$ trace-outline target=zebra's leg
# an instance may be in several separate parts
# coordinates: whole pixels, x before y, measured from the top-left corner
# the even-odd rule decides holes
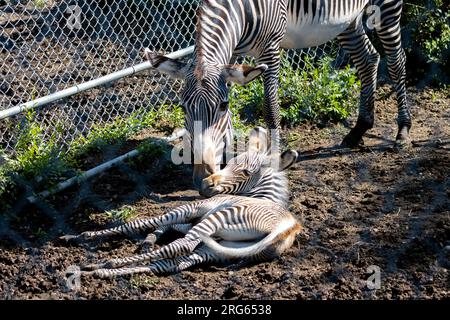
[[[95,231],[85,231],[78,235],[65,235],[60,237],[62,240],[78,242],[82,242],[90,240],[101,239],[114,236],[121,235],[130,236],[134,236],[142,232],[147,232],[152,231],[155,227],[152,223],[152,219],[138,219],[133,221],[122,224],[116,227]]]
[[[123,258],[112,259],[100,264],[93,264],[87,265],[82,268],[85,270],[91,270],[107,268],[116,268],[132,264],[148,261],[155,261],[159,260],[173,258],[185,254],[189,253],[194,251],[194,250],[201,241],[201,240],[190,237],[187,236],[176,240],[167,245],[164,246],[157,250],[150,252]]]
[[[59,238],[68,241],[80,241],[78,242],[119,235],[124,235],[128,236],[132,235],[149,233],[163,226],[175,224],[182,224],[188,222],[191,218],[196,218],[198,214],[203,214],[203,212],[199,212],[198,208],[202,205],[202,201],[200,201],[178,207],[161,216],[147,219],[140,219],[123,224],[112,228],[96,231],[86,231],[78,235],[66,235]]]
[[[154,251],[124,258],[111,259],[103,263],[87,265],[82,268],[85,270],[90,270],[106,268],[114,268],[146,261],[155,261],[165,259],[173,258],[193,252],[201,241],[199,237],[199,233],[207,237],[212,235],[218,230],[219,226],[213,222],[211,222],[216,220],[210,217],[203,220],[197,224],[187,233],[185,237],[176,240]]]
[[[398,125],[398,132],[396,138],[396,146],[402,147],[408,144],[409,140],[409,132],[412,125],[410,110],[406,98],[406,87],[405,83],[406,75],[406,57],[401,42],[401,33],[400,22],[402,9],[402,5],[401,1],[385,1],[381,6],[380,10],[381,14],[380,25],[376,28],[377,34],[383,45],[387,58],[388,69],[390,77],[394,83],[397,97],[398,115],[397,121]]]
[[[163,234],[170,230],[172,226],[168,225],[164,226],[162,226],[157,229],[153,232],[148,234],[144,240],[141,245],[141,252],[146,253],[144,252],[149,252],[154,246],[155,244],[160,238]]]
[[[91,275],[97,277],[103,278],[140,273],[150,273],[155,275],[166,274],[171,274],[180,272],[192,266],[213,261],[215,260],[215,256],[207,252],[201,251],[195,251],[190,254],[171,259],[160,260],[152,263],[148,266],[130,267],[111,269],[99,269],[91,271],[82,271],[82,275]]]
[[[141,251],[144,252],[149,252],[151,248],[152,249],[156,242],[160,239],[163,234],[172,229],[173,230],[186,234],[192,226],[192,224],[173,224],[175,225],[171,225],[163,226],[157,229],[153,232],[147,235],[147,236],[141,245]]]
[[[105,268],[97,269],[90,271],[81,271],[81,275],[84,276],[92,276],[100,278],[109,278],[117,276],[134,274],[141,273],[151,273],[152,275],[153,271],[150,266],[140,266],[138,267],[128,267],[113,269]]]
[[[172,229],[181,233],[186,234],[187,234],[192,227],[192,224],[188,223],[190,224],[177,224],[172,226]]]
[[[363,143],[362,138],[366,131],[373,127],[374,119],[374,95],[376,90],[378,63],[379,65],[380,56],[370,41],[365,32],[360,18],[355,20],[343,33],[337,37],[341,45],[350,55],[352,60],[356,67],[361,83],[361,87],[359,113],[356,125],[351,130],[343,140],[343,145],[353,147]]]
[[[270,134],[271,144],[272,147],[280,148],[279,144],[280,140],[280,122],[281,118],[280,113],[280,108],[278,100],[279,77],[280,69],[280,55],[279,44],[268,47],[262,55],[257,59],[259,64],[266,64],[269,68],[263,73],[264,93],[264,99],[263,114],[267,127],[271,130]]]

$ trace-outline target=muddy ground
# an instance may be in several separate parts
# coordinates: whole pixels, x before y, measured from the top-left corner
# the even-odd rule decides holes
[[[306,124],[285,132],[287,139],[301,154],[299,161],[289,172],[292,195],[290,209],[302,222],[305,230],[290,249],[279,259],[239,269],[216,266],[202,266],[171,276],[157,277],[149,275],[125,276],[107,280],[82,278],[79,290],[69,290],[64,274],[68,267],[108,258],[135,254],[140,250],[136,240],[121,239],[82,247],[64,243],[57,238],[62,234],[102,228],[114,224],[103,212],[127,206],[140,217],[160,215],[168,209],[199,198],[191,183],[190,167],[169,165],[162,160],[120,166],[77,188],[73,188],[36,205],[19,204],[14,215],[0,219],[0,299],[9,299],[275,299],[408,299],[449,298],[450,291],[450,96],[439,93],[410,89],[409,101],[413,109],[414,125],[411,133],[413,144],[408,150],[397,152],[391,148],[396,129],[394,95],[389,87],[383,87],[378,92],[376,104],[376,125],[365,138],[365,147],[352,150],[337,147],[347,130],[342,124],[319,128]],[[366,281],[370,275],[366,270],[371,266],[377,266],[381,273],[380,289],[368,289]]]

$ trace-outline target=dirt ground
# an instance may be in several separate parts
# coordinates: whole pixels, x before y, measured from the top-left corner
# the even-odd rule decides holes
[[[18,207],[16,217],[0,218],[0,299],[303,299],[409,299],[450,298],[450,97],[429,90],[419,91],[409,88],[409,100],[415,118],[411,135],[413,142],[408,150],[397,152],[391,146],[396,131],[394,95],[389,87],[379,88],[376,104],[376,123],[365,139],[365,147],[352,150],[337,147],[348,129],[341,125],[318,128],[306,124],[285,132],[287,141],[302,154],[299,161],[289,172],[291,192],[290,210],[302,221],[305,231],[282,257],[276,260],[238,269],[215,266],[202,266],[174,275],[159,277],[149,275],[127,276],[104,280],[82,277],[79,290],[69,290],[65,277],[67,268],[108,258],[135,254],[140,250],[136,240],[122,239],[84,246],[69,245],[57,239],[60,235],[112,226],[104,212],[127,205],[143,217],[160,215],[169,208],[200,198],[192,188],[190,167],[166,165],[163,160],[133,166],[125,165],[107,172],[78,188],[74,188],[35,206],[23,204]],[[379,267],[381,279],[380,289],[369,289],[367,283],[369,266]],[[354,124],[355,116],[348,123]]]

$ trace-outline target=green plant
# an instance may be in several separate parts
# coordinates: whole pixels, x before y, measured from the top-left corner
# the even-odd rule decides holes
[[[36,7],[40,9],[43,9],[45,7],[47,0],[34,0],[33,2]]]
[[[73,175],[73,171],[67,164],[64,157],[60,156],[60,150],[57,146],[56,141],[56,135],[60,129],[58,125],[49,138],[44,138],[44,130],[35,119],[35,112],[29,110],[24,119],[18,126],[19,135],[15,149],[14,160],[1,151],[0,155],[1,159],[0,172],[0,209],[8,209],[17,197],[20,190],[23,189],[22,183],[25,181],[36,190],[48,188],[53,186],[63,178]]]
[[[149,160],[157,159],[164,155],[167,150],[167,144],[160,140],[151,138],[146,140],[139,145],[137,149],[139,151],[139,155],[134,158],[128,159],[127,162],[133,165],[137,168],[141,165],[149,164]]]
[[[72,142],[70,150],[69,158],[75,159],[80,157],[83,155],[95,150],[99,150],[108,145],[120,144],[128,138],[132,134],[140,130],[142,126],[139,120],[139,113],[134,113],[127,117],[116,116],[112,122],[104,124],[96,124],[92,126],[90,131],[87,136],[80,135]]]
[[[59,156],[60,150],[56,144],[56,133],[60,130],[58,126],[48,139],[44,139],[44,130],[35,120],[35,111],[28,111],[24,120],[19,126],[20,133],[15,150],[15,169],[20,175],[26,179],[31,180],[42,187],[50,187],[52,181],[57,180],[66,172],[68,168],[63,158]]]
[[[12,199],[13,199],[17,196],[18,190],[17,186],[14,179],[15,171],[17,167],[17,163],[8,156],[4,151],[0,149],[0,204],[0,211],[5,208],[9,208],[12,203]]]
[[[89,152],[101,150],[104,146],[119,145],[131,137],[138,132],[146,128],[152,128],[162,130],[170,133],[177,127],[182,127],[184,123],[184,115],[180,106],[176,105],[162,105],[158,108],[152,108],[149,110],[135,112],[126,117],[119,116],[115,117],[114,121],[109,123],[93,125],[88,135],[84,136],[80,135],[71,145],[69,155],[71,161],[78,159]]]
[[[162,156],[166,150],[166,146],[164,145],[162,141],[157,140],[153,139],[145,140],[142,144],[141,143],[137,149],[138,150],[141,157],[150,158],[156,158]]]
[[[278,95],[283,125],[294,126],[306,120],[319,122],[338,121],[347,118],[358,102],[360,84],[354,70],[348,66],[340,71],[333,68],[331,58],[327,57],[315,64],[306,57],[305,66],[301,71],[293,69],[287,57],[283,53],[280,75],[280,83]],[[261,119],[264,94],[263,84],[259,79],[246,86],[233,86],[230,91],[230,106],[233,114],[234,125],[242,130],[250,123],[254,123],[256,119]],[[238,124],[245,115],[244,125]],[[257,114],[252,116],[252,112]]]
[[[37,230],[33,231],[33,235],[37,238],[45,238],[43,237],[47,236],[47,232],[40,227]]]
[[[230,90],[230,109],[233,115],[233,126],[239,129],[241,123],[245,123],[247,120],[251,121],[255,121],[255,118],[253,117],[254,113],[260,113],[262,109],[262,105],[264,100],[264,89],[262,81],[258,80],[255,80],[244,86],[233,85]],[[244,113],[248,119],[243,119]]]
[[[402,18],[402,33],[403,41],[407,57],[407,80],[414,83],[418,82],[425,85],[436,85],[440,87],[449,83],[450,75],[450,64],[449,60],[450,50],[450,5],[448,1],[440,0],[410,0],[404,3]]]
[[[423,52],[426,57],[431,61],[442,63],[446,62],[442,60],[447,58],[444,54],[450,47],[450,14],[449,10],[450,6],[442,0],[414,0],[409,3],[405,3],[403,16],[404,24],[409,27],[415,43]]]
[[[156,277],[152,277],[145,275],[135,275],[137,274],[133,275],[130,281],[131,286],[136,289],[144,287],[152,287],[159,283],[160,279]]]
[[[36,119],[36,114],[32,111],[27,112],[25,119],[18,126],[16,130],[20,132],[16,146],[14,160],[10,159],[4,152],[0,150],[0,210],[8,207],[17,197],[18,191],[21,187],[19,181],[28,181],[35,191],[46,189],[50,189],[63,179],[74,176],[80,171],[81,167],[79,163],[82,158],[95,151],[101,151],[103,147],[114,145],[119,146],[138,132],[146,128],[153,128],[171,132],[174,128],[183,126],[184,116],[181,107],[174,105],[164,105],[157,109],[153,108],[145,111],[136,112],[126,117],[116,117],[111,123],[94,125],[87,136],[80,135],[71,143],[69,151],[65,151],[57,145],[57,135],[63,129],[57,124],[49,137],[45,137],[44,130]],[[153,157],[161,156],[164,150],[163,144],[153,141],[146,141],[139,148],[143,155]]]
[[[175,128],[184,127],[184,113],[181,106],[175,104],[171,105],[164,104],[166,105],[162,105],[157,109],[152,109],[151,111],[153,119],[153,124],[156,128],[168,133],[172,133]]]
[[[305,120],[311,120],[317,122],[337,122],[346,119],[357,105],[360,85],[357,77],[355,71],[348,66],[343,69],[339,70],[333,68],[331,58],[325,57],[316,64],[312,63],[309,59],[306,59],[304,68],[300,71],[290,69],[285,59],[283,59],[283,65],[280,89],[281,105],[281,113],[285,124],[289,126],[293,126],[298,124]]]
[[[132,218],[137,217],[138,213],[134,207],[129,206],[125,206],[123,207],[118,209],[107,211],[104,213],[108,219],[115,221],[127,221]]]

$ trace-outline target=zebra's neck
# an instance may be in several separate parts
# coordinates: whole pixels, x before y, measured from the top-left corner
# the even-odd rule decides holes
[[[269,200],[278,204],[284,207],[288,207],[289,195],[288,180],[284,172],[280,172],[269,169],[261,178],[256,185],[258,185],[250,191],[243,194],[243,196],[249,197]]]
[[[194,61],[197,66],[218,65],[228,64],[231,59],[235,48],[240,39],[243,25],[242,20],[241,6],[237,5],[233,5],[232,1],[216,0],[218,1],[204,1],[199,8],[198,15]]]

